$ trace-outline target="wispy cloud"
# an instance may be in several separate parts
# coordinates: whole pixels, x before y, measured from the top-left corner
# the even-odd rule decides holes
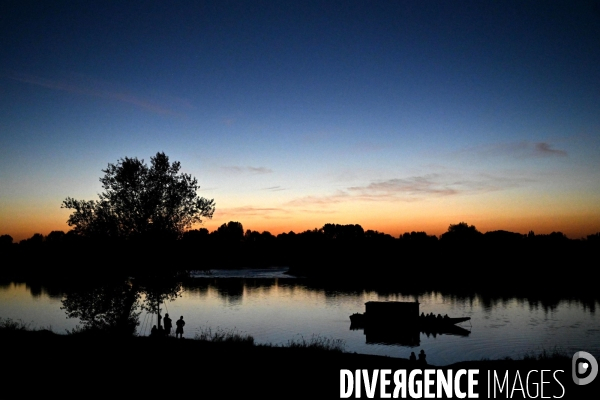
[[[306,196],[290,201],[285,205],[295,207],[307,207],[312,206],[321,207],[335,206],[342,202],[365,201],[393,201],[412,202],[441,197],[473,194],[504,190],[521,186],[533,181],[530,179],[521,177],[497,176],[486,174],[479,174],[472,177],[464,177],[454,174],[428,174],[426,175],[375,181],[362,186],[352,186],[330,195],[318,196]]]
[[[89,78],[79,76],[67,79],[50,79],[28,74],[18,73],[11,73],[8,78],[18,81],[56,90],[93,97],[101,98],[131,104],[138,107],[155,113],[167,115],[180,115],[174,111],[157,103],[133,95],[117,88],[106,88],[107,85]]]
[[[338,211],[337,209],[333,209],[321,208],[319,209],[296,209],[295,211],[299,213],[305,213],[313,215],[316,214],[325,214],[329,215],[337,213]]]
[[[320,206],[328,206],[332,205],[346,201],[351,200],[351,195],[344,191],[339,191],[336,193],[331,195],[317,196],[306,196],[289,201],[285,205],[289,206],[300,207],[311,206],[315,205]]]
[[[241,166],[226,166],[221,168],[229,172],[242,174],[240,173],[261,174],[266,174],[274,172],[271,169],[263,167]]]
[[[563,150],[560,150],[552,149],[550,144],[543,142],[539,142],[535,144],[535,151],[537,155],[544,156],[567,156],[567,152]]]
[[[396,199],[409,201],[419,198],[449,196],[497,191],[520,186],[532,180],[520,177],[505,177],[486,174],[480,174],[470,177],[463,177],[451,174],[429,174],[401,179],[393,179],[375,182],[365,186],[348,188],[349,193],[357,193],[361,198],[370,199]]]
[[[366,186],[351,187],[347,189],[352,192],[367,196],[374,195],[406,194],[411,195],[423,194],[436,195],[452,195],[457,193],[456,189],[452,188],[450,183],[440,179],[440,174],[430,174],[430,175],[410,177],[403,179],[393,179],[382,181],[372,183]]]
[[[263,188],[260,190],[271,191],[279,191],[288,190],[285,188],[280,187],[282,186],[273,186],[271,187]]]
[[[522,141],[520,142],[500,143],[464,149],[457,153],[459,156],[474,155],[484,158],[495,157],[508,157],[520,159],[543,157],[563,157],[569,155],[566,151],[558,149],[554,149],[552,145],[546,142],[532,142]]]
[[[271,207],[263,207],[244,206],[244,207],[224,208],[218,209],[220,216],[225,216],[229,218],[234,217],[257,216],[267,219],[274,217],[281,218],[282,214],[285,215],[290,213],[290,211],[283,208]]]
[[[261,174],[270,173],[274,172],[271,169],[263,167],[247,167],[249,171],[256,174]]]

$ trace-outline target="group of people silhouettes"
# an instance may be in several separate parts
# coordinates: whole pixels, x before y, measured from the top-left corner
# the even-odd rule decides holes
[[[427,363],[426,360],[426,356],[424,350],[421,349],[421,350],[418,357],[418,363],[424,365],[428,364]],[[417,362],[417,357],[414,352],[411,352],[409,359],[412,362]]]
[[[168,312],[163,319],[159,313],[158,318],[158,329],[155,324],[152,328],[150,334],[151,337],[169,337],[171,333],[172,327],[172,321],[169,317]],[[175,338],[183,338],[183,328],[185,324],[184,320],[182,315],[176,322]],[[163,320],[163,324],[161,324],[161,320]]]
[[[448,319],[449,317],[446,313],[442,318],[442,315],[438,313],[437,316],[433,313],[430,313],[426,315],[422,312],[419,318],[431,320],[432,319]]]

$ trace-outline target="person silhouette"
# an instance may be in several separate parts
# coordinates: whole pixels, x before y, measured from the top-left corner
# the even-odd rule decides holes
[[[172,321],[169,317],[169,314],[167,313],[164,318],[163,320],[164,324],[165,336],[170,336],[171,331],[172,327]]]
[[[426,365],[427,364],[426,359],[426,355],[424,351],[425,350],[421,350],[419,354],[418,360],[420,364]]]
[[[410,362],[416,362],[417,360],[416,356],[414,352],[411,352],[409,359]]]
[[[176,327],[177,325],[176,332],[176,338],[177,338],[179,334],[181,336],[178,337],[183,338],[183,326],[185,325],[185,321],[183,320],[183,316],[181,316],[179,320],[176,321]]]
[[[157,329],[156,325],[154,325],[151,330],[150,333],[150,337],[156,337],[157,335],[158,330]]]

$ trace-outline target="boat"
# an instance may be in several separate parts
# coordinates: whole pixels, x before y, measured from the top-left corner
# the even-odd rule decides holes
[[[419,316],[419,302],[386,302],[373,301],[365,303],[365,313],[355,313],[350,316],[351,323],[350,330],[364,330],[367,344],[378,344],[399,345],[412,347],[419,346],[421,332],[427,336],[450,335],[467,337],[471,332],[466,328],[456,325],[462,322],[469,321],[471,317],[435,317],[431,314],[427,316]]]
[[[375,327],[382,328],[386,327],[407,328],[419,328],[419,330],[424,331],[444,333],[444,331],[452,331],[451,327],[471,319],[470,317],[458,317],[438,316],[419,314],[419,302],[387,302],[371,301],[364,304],[366,312],[350,314],[351,329],[358,329],[366,327]]]
[[[415,324],[421,327],[442,327],[451,326],[467,321],[471,319],[470,317],[444,317],[440,318],[434,317],[419,317]],[[366,313],[355,313],[350,316],[351,324],[357,326],[365,326],[367,319]],[[402,322],[401,319],[395,322]],[[391,315],[390,318],[394,318]]]

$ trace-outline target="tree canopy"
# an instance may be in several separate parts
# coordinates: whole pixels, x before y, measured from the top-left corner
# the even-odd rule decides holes
[[[125,239],[158,237],[175,239],[181,237],[185,229],[189,228],[195,223],[201,223],[203,218],[212,218],[215,208],[214,200],[198,196],[197,191],[199,187],[196,179],[189,174],[180,173],[181,166],[179,162],[170,163],[168,157],[163,153],[157,153],[151,160],[151,166],[146,165],[142,159],[124,157],[115,164],[108,164],[100,181],[104,190],[99,196],[99,200],[78,200],[67,197],[60,207],[74,210],[67,222],[77,234],[88,237]]]
[[[441,240],[452,241],[468,241],[480,239],[484,236],[482,233],[478,231],[474,225],[469,225],[465,222],[461,222],[457,224],[450,224],[447,232],[441,235]]]

